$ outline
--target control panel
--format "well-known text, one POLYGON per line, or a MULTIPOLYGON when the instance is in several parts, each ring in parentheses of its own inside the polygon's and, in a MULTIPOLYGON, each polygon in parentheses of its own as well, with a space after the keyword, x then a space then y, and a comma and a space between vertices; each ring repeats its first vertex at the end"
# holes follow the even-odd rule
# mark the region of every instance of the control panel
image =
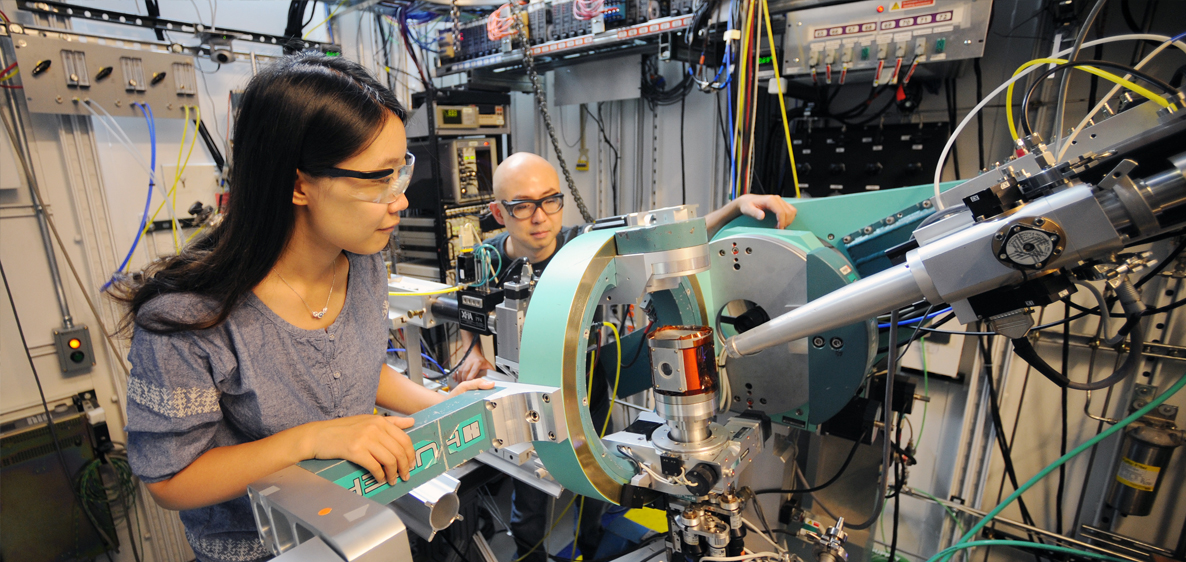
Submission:
MULTIPOLYGON (((928 180, 949 133, 949 124, 944 122, 922 124, 870 125, 862 128, 848 127, 799 127, 793 139, 800 189, 813 197, 823 197, 917 185, 928 180)), ((789 171, 784 179, 783 192, 793 191, 789 171)))
MULTIPOLYGON (((607 48, 617 48, 663 34, 679 32, 691 23, 692 13, 704 0, 604 0, 599 17, 589 20, 578 19, 573 12, 573 0, 558 2, 536 2, 525 7, 526 27, 533 56, 546 58, 562 54, 566 57, 583 51, 592 52, 607 48)), ((452 28, 447 26, 438 32, 438 45, 441 50, 437 74, 444 75, 474 69, 519 64, 522 59, 519 42, 514 34, 508 37, 491 39, 487 32, 487 18, 461 25, 461 41, 454 45, 452 28)))
POLYGON ((169 46, 156 43, 109 39, 64 32, 60 33, 26 30, 16 24, 9 27, 16 57, 21 69, 20 83, 30 111, 36 113, 92 115, 84 105, 88 100, 92 102, 91 110, 101 113, 94 103, 115 116, 142 116, 135 103, 147 103, 156 118, 182 118, 185 114, 184 107, 197 105, 197 80, 193 56, 172 51, 169 46))
POLYGON ((809 76, 815 84, 844 84, 855 80, 872 81, 874 85, 893 84, 908 81, 918 64, 982 57, 992 6, 991 0, 863 0, 844 4, 787 13, 783 47, 783 73, 789 76, 809 76))

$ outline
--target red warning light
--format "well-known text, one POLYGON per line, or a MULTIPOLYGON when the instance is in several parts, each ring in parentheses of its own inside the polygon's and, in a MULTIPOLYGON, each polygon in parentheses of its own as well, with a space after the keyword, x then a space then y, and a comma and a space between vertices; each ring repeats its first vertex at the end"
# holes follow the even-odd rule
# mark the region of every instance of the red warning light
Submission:
POLYGON ((884 11, 884 6, 882 5, 878 5, 876 9, 877 12, 879 13, 883 13, 884 11))
POLYGON ((489 146, 490 143, 488 141, 483 143, 483 146, 489 146))

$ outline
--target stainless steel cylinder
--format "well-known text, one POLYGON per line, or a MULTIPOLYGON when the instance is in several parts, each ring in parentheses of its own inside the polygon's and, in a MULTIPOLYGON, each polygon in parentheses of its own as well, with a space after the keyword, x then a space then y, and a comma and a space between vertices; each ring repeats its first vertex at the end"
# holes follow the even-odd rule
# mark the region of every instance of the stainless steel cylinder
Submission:
POLYGON ((1175 431, 1147 426, 1143 426, 1129 432, 1125 439, 1122 456, 1118 465, 1112 487, 1107 499, 1107 505, 1116 509, 1124 515, 1145 516, 1150 514, 1166 469, 1175 450, 1181 443, 1181 437, 1175 431))
POLYGON ((715 414, 717 394, 713 392, 691 396, 669 395, 656 393, 656 412, 667 421, 667 425, 671 428, 669 435, 672 440, 682 443, 686 443, 702 441, 710 437, 709 424, 715 414))

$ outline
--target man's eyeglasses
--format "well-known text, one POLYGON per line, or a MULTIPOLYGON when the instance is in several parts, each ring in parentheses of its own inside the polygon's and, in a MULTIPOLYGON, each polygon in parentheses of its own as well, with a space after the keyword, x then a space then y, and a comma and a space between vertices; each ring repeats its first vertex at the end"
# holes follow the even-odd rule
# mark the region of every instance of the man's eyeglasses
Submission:
POLYGON ((555 194, 550 196, 539 199, 529 200, 528 199, 505 201, 501 201, 502 204, 514 218, 521 220, 526 220, 531 218, 535 213, 537 208, 542 208, 546 214, 551 215, 558 213, 563 208, 564 194, 555 194))
POLYGON ((348 193, 354 198, 364 201, 376 203, 389 204, 395 201, 406 192, 412 177, 415 161, 414 155, 408 151, 405 156, 405 164, 397 169, 387 169, 364 172, 331 167, 325 168, 308 169, 302 168, 305 173, 317 177, 340 178, 351 178, 365 181, 351 182, 348 193))

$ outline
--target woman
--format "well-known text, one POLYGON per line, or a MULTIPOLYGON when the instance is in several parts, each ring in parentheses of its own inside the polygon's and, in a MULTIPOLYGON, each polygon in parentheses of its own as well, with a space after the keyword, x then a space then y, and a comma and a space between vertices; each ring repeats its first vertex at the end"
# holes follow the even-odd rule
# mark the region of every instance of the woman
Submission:
MULTIPOLYGON (((222 224, 183 252, 122 283, 118 296, 130 307, 125 324, 133 327, 128 403, 128 448, 131 465, 161 507, 180 511, 188 539, 199 560, 223 562, 266 559, 245 493, 247 484, 306 458, 343 458, 355 462, 388 484, 407 476, 413 462, 411 442, 403 430, 411 425, 410 418, 373 416, 375 404, 406 414, 440 402, 445 397, 413 383, 384 364, 388 330, 386 270, 379 255, 408 203, 403 194, 411 177, 412 157, 406 153, 405 112, 393 95, 357 64, 338 57, 301 55, 282 58, 250 80, 236 119, 230 201, 222 224)), ((453 393, 492 385, 461 384, 453 393)))

